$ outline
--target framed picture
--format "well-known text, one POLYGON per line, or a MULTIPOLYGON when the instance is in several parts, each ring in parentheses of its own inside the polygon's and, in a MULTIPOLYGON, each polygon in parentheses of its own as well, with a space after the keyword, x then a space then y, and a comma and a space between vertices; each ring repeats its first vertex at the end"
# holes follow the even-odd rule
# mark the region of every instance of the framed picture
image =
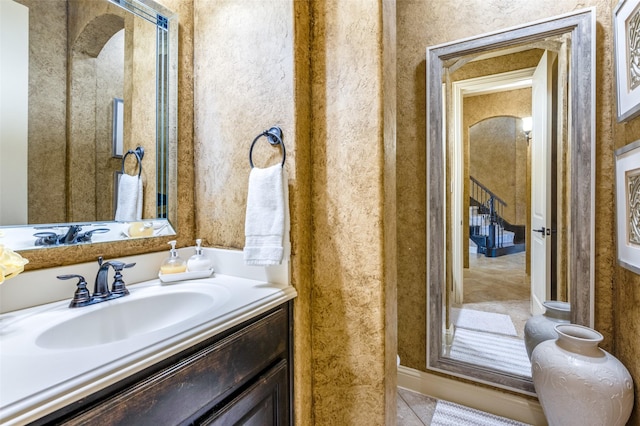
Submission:
POLYGON ((616 197, 617 247, 618 262, 622 266, 640 275, 640 140, 615 151, 616 197))
POLYGON ((621 0, 614 11, 614 26, 615 60, 617 91, 617 118, 619 122, 628 120, 637 116, 640 111, 640 0, 621 0))
POLYGON ((123 126, 124 120, 123 99, 117 98, 113 98, 113 111, 112 115, 113 119, 112 142, 112 156, 118 158, 122 158, 123 154, 123 126))

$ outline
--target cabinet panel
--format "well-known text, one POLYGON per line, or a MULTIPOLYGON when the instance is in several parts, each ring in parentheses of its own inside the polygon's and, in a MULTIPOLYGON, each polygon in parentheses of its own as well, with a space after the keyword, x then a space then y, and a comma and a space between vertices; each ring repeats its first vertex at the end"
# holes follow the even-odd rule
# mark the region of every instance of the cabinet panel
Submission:
POLYGON ((287 400, 289 396, 287 366, 287 362, 283 360, 263 375, 251 386, 234 399, 223 409, 201 423, 202 425, 221 426, 241 425, 246 426, 277 426, 289 424, 287 400))
POLYGON ((64 424, 69 425, 176 425, 202 415, 279 359, 285 360, 288 355, 288 336, 289 330, 287 304, 255 322, 189 356, 128 388, 109 399, 70 419, 64 424))

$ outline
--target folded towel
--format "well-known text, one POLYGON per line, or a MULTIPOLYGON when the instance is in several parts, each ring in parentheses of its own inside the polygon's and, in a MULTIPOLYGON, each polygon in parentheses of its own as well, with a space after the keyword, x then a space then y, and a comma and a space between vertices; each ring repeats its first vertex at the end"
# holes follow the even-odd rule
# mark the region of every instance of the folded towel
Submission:
POLYGON ((118 184, 118 191, 116 212, 115 216, 115 220, 120 222, 140 220, 142 217, 142 177, 123 174, 119 177, 118 184))
POLYGON ((283 241, 285 222, 285 207, 282 166, 278 164, 268 168, 262 169, 255 167, 250 171, 246 212, 244 259, 246 265, 264 266, 280 264, 283 256, 283 241))

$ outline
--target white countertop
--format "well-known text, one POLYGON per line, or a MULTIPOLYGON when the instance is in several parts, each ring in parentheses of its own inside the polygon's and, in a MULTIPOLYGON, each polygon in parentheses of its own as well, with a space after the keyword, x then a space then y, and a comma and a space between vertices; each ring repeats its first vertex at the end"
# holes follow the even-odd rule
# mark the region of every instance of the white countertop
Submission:
POLYGON ((4 425, 19 425, 33 421, 108 386, 234 326, 296 297, 296 290, 288 285, 226 275, 216 274, 211 278, 196 280, 199 285, 209 285, 216 288, 216 294, 220 295, 214 304, 207 309, 175 325, 169 326, 132 338, 126 338, 109 343, 69 349, 44 348, 36 344, 36 340, 42 329, 92 309, 98 309, 105 303, 117 303, 131 297, 138 297, 146 293, 179 291, 190 286, 189 281, 164 284, 157 279, 128 286, 132 295, 113 301, 87 307, 68 309, 69 299, 0 315, 0 423, 4 425))

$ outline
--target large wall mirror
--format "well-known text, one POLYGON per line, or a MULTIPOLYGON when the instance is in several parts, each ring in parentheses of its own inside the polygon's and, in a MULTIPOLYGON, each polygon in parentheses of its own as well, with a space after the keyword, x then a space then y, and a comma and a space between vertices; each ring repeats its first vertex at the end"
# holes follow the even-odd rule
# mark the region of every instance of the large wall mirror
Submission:
POLYGON ((2 39, 12 40, 13 49, 9 51, 5 42, 2 46, 2 125, 1 152, 0 243, 17 250, 49 248, 65 245, 115 241, 138 237, 173 235, 177 216, 177 176, 176 165, 177 143, 177 15, 151 0, 0 0, 2 13, 12 24, 2 25, 2 39))
POLYGON ((531 316, 544 312, 544 302, 559 301, 569 307, 571 322, 593 326, 594 205, 595 11, 589 9, 427 49, 427 221, 428 348, 426 368, 533 395, 531 369, 524 343, 524 324, 531 316))

